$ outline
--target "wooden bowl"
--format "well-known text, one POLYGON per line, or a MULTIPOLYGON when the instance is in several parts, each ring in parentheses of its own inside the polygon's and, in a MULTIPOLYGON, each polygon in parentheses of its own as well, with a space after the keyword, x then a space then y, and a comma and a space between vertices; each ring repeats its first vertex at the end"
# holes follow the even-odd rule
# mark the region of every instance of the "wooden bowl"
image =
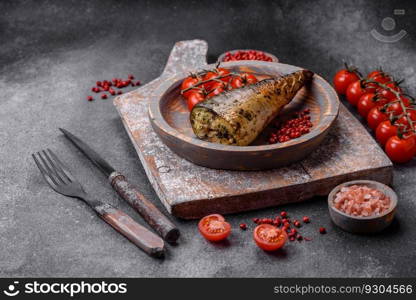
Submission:
POLYGON ((339 185, 332 190, 328 197, 328 206, 330 215, 333 222, 342 229, 349 232, 367 234, 381 231, 390 225, 394 217, 396 210, 398 198, 396 193, 388 186, 376 181, 366 180, 357 180, 353 181, 349 181, 339 185), (378 190, 391 198, 391 205, 389 209, 382 214, 376 216, 362 217, 349 215, 337 209, 333 205, 333 200, 342 187, 354 185, 365 185, 378 190))
MULTIPOLYGON (((250 51, 254 49, 236 49, 234 50, 228 51, 224 53, 223 53, 218 57, 217 62, 225 63, 223 61, 223 60, 226 54, 229 53, 234 54, 239 51, 250 51)), ((279 59, 274 55, 270 53, 264 51, 256 50, 254 51, 262 52, 269 57, 272 58, 272 62, 279 62, 279 59)))
MULTIPOLYGON (((166 145, 178 155, 198 165, 217 169, 240 170, 260 170, 276 168, 300 160, 313 151, 322 141, 338 115, 339 101, 336 93, 327 81, 318 75, 314 75, 312 84, 301 89, 291 103, 285 107, 278 117, 280 121, 289 118, 294 112, 309 108, 311 112, 312 130, 307 134, 284 143, 268 144, 268 136, 273 128, 270 124, 250 146, 234 146, 212 143, 198 139, 193 133, 189 119, 190 114, 185 100, 180 94, 179 87, 182 81, 188 74, 177 74, 159 86, 161 98, 150 101, 149 110, 149 118, 155 131, 166 145)), ((262 79, 274 76, 280 76, 300 70, 301 68, 285 64, 256 61, 238 61, 224 63, 223 67, 230 69, 235 72, 249 72, 262 79)), ((213 64, 206 68, 215 68, 213 64)))

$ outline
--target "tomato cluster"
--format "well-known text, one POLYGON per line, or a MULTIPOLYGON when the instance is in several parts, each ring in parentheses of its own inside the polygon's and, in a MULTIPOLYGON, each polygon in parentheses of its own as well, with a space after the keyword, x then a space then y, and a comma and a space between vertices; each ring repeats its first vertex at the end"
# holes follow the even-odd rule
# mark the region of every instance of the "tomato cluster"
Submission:
POLYGON ((187 101, 188 109, 191 111, 194 106, 198 103, 215 96, 227 90, 244 87, 246 85, 255 83, 259 80, 252 74, 248 73, 233 73, 226 69, 217 67, 213 70, 205 71, 193 74, 183 80, 181 86, 181 94, 187 101))
POLYGON ((340 95, 344 95, 350 104, 356 107, 360 115, 366 119, 368 125, 375 133, 377 141, 384 147, 386 153, 393 162, 400 163, 404 163, 410 161, 416 154, 416 108, 414 99, 408 95, 404 93, 398 82, 394 80, 392 76, 380 70, 371 71, 364 79, 356 69, 346 68, 338 71, 334 77, 334 86, 336 90, 340 95))

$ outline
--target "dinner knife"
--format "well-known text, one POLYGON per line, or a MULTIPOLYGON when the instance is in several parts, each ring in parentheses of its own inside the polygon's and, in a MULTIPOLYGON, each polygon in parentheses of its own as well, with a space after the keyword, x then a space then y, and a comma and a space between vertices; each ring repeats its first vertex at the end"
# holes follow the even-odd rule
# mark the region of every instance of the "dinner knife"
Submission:
POLYGON ((124 175, 117 171, 94 150, 84 142, 73 134, 63 128, 59 128, 62 133, 90 160, 93 164, 107 176, 111 185, 118 195, 130 204, 146 221, 151 227, 159 233, 161 237, 170 243, 176 242, 179 237, 180 233, 174 224, 152 203, 133 185, 129 183, 124 175))

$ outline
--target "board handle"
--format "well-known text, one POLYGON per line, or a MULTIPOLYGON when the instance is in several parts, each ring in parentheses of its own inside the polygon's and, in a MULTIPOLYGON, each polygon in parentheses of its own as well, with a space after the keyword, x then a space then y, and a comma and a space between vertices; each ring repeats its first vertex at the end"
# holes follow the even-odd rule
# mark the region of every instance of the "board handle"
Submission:
POLYGON ((197 70, 202 68, 207 65, 206 56, 207 56, 208 46, 207 42, 203 40, 196 39, 194 40, 188 40, 176 42, 171 52, 166 65, 162 74, 163 77, 169 77, 175 74, 182 72, 188 72, 197 70))

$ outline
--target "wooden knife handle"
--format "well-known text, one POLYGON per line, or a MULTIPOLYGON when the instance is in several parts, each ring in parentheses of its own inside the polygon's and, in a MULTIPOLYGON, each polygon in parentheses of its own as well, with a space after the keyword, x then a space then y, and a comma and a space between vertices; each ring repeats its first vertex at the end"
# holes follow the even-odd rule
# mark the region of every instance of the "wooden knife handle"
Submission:
POLYGON ((170 243, 174 243, 179 238, 180 232, 176 227, 155 205, 145 198, 136 187, 129 183, 123 175, 115 171, 109 178, 112 186, 122 198, 126 200, 134 209, 136 209, 149 225, 159 233, 161 237, 170 243))
POLYGON ((165 252, 164 241, 158 236, 136 222, 128 215, 114 207, 108 204, 102 204, 93 208, 101 218, 116 230, 127 238, 133 243, 151 256, 159 257, 163 257, 165 252))

